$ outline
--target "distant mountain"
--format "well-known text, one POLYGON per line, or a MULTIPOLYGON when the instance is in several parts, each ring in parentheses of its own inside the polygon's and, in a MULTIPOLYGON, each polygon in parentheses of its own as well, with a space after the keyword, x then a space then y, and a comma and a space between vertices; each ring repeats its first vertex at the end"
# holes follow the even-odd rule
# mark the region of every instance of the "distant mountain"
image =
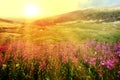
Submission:
POLYGON ((0 18, 0 22, 12 23, 14 23, 14 21, 5 19, 0 18))
POLYGON ((11 24, 15 23, 20 24, 25 24, 26 20, 25 22, 25 19, 21 19, 11 18, 5 19, 7 18, 0 18, 0 22, 3 22, 11 24))
POLYGON ((38 20, 37 20, 32 24, 41 25, 39 26, 52 25, 58 23, 70 21, 79 20, 96 20, 96 22, 102 22, 100 21, 109 22, 120 21, 120 6, 114 6, 112 7, 107 7, 93 8, 86 9, 80 10, 75 11, 59 15, 51 17, 45 18, 38 20))

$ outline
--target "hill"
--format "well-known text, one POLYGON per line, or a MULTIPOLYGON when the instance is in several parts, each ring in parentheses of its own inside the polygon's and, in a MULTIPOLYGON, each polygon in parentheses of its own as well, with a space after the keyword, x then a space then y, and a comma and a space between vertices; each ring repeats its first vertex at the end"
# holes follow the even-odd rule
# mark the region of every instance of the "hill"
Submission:
POLYGON ((14 21, 5 19, 0 18, 0 22, 12 23, 14 23, 14 21))
POLYGON ((93 20, 97 22, 109 22, 120 21, 120 6, 115 6, 111 7, 107 7, 97 8, 92 8, 80 10, 75 11, 67 13, 66 13, 59 15, 51 17, 45 18, 38 20, 37 20, 32 24, 41 25, 39 26, 52 25, 58 23, 66 22, 69 21, 84 20, 93 20))

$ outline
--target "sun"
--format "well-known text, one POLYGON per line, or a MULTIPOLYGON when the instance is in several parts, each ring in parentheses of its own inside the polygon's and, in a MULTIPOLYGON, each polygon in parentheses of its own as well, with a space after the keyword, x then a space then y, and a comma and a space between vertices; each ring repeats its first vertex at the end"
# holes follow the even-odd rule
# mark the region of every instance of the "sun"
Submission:
POLYGON ((26 5, 24 9, 24 13, 26 17, 30 17, 29 18, 38 16, 40 11, 37 5, 31 4, 27 5, 26 5))

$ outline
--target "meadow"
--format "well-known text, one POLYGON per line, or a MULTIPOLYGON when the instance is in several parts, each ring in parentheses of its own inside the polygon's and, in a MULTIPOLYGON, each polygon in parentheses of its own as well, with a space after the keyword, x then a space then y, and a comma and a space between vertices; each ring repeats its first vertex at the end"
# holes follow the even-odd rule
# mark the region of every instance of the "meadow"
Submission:
POLYGON ((29 34, 32 36, 33 40, 38 41, 43 40, 41 41, 46 41, 46 40, 55 42, 58 41, 56 42, 63 41, 71 41, 81 43, 87 42, 85 41, 88 40, 88 39, 103 42, 113 42, 113 43, 118 41, 120 39, 119 35, 120 37, 120 26, 119 28, 120 24, 120 23, 111 22, 107 23, 99 23, 87 21, 83 21, 80 20, 76 21, 71 21, 62 23, 58 23, 55 25, 47 26, 43 26, 42 28, 38 26, 36 26, 35 30, 33 27, 32 30, 32 34, 29 34))
POLYGON ((103 22, 99 23, 97 22, 83 21, 77 20, 79 21, 70 21, 47 26, 42 26, 30 24, 13 24, 14 23, 5 24, 1 23, 2 27, 0 29, 0 80, 119 80, 120 78, 120 40, 119 42, 120 36, 120 23, 112 22, 103 22), (9 26, 13 25, 13 28, 9 27, 9 26))

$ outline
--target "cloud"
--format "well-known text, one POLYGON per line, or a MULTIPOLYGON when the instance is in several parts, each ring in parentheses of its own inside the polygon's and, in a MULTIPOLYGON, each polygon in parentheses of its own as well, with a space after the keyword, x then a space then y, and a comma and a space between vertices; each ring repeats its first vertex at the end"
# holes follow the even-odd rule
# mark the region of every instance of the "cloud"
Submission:
MULTIPOLYGON (((116 5, 120 5, 120 0, 85 0, 83 1, 87 3, 85 5, 85 3, 81 5, 81 2, 79 2, 79 7, 82 8, 94 7, 101 6, 109 6, 116 5)), ((81 1, 82 0, 80 0, 80 1, 81 1)))

